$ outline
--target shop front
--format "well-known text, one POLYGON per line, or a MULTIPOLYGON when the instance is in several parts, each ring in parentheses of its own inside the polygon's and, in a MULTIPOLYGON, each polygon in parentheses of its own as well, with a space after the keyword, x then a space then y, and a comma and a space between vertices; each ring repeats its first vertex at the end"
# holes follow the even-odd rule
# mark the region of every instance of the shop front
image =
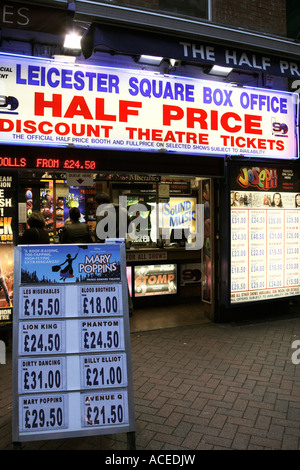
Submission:
POLYGON ((157 74, 147 71, 62 63, 54 60, 5 55, 7 74, 0 123, 1 154, 0 158, 3 234, 0 242, 6 256, 0 257, 9 292, 9 304, 2 288, 1 322, 10 323, 13 300, 13 249, 27 224, 28 217, 34 209, 43 212, 52 243, 59 243, 59 235, 71 207, 78 206, 96 241, 97 194, 102 191, 108 194, 112 202, 125 208, 128 216, 122 236, 126 237, 127 269, 129 291, 135 307, 152 304, 157 307, 163 303, 176 304, 180 300, 194 298, 204 309, 205 314, 211 321, 223 321, 231 311, 254 302, 258 304, 299 295, 299 208, 292 207, 292 200, 299 192, 297 113, 298 103, 296 94, 264 88, 239 87, 234 84, 157 74), (278 192, 285 194, 284 208, 271 217, 272 207, 267 208, 263 201, 278 192), (230 205, 230 194, 241 192, 244 204, 235 209, 230 205), (263 270, 280 272, 280 266, 286 269, 280 285, 277 276, 262 278, 263 270), (287 255, 279 259, 272 264, 268 258, 280 249, 287 255), (280 234, 284 224, 285 235, 281 241, 280 234), (4 259, 10 256, 10 268, 4 259), (254 263, 252 253, 259 253, 254 263))

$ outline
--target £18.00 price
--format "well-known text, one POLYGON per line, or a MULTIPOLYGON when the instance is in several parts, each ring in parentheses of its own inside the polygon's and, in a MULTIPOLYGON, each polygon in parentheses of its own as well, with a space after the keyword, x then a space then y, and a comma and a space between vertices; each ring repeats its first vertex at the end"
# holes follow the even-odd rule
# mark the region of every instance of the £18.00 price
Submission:
POLYGON ((94 286, 82 287, 80 290, 79 302, 80 308, 80 314, 84 316, 110 315, 118 315, 122 312, 121 297, 121 285, 115 284, 116 285, 100 286, 94 286))

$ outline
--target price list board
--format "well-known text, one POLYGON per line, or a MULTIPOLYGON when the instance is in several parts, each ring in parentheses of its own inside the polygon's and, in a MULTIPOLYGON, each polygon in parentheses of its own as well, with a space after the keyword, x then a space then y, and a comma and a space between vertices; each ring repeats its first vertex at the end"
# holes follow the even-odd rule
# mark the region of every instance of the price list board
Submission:
POLYGON ((13 333, 13 442, 16 442, 129 432, 135 432, 132 380, 127 286, 124 243, 111 242, 106 244, 76 245, 19 246, 15 248, 15 264, 14 289, 15 295, 13 333))
POLYGON ((230 275, 230 299, 232 304, 300 295, 300 193, 291 190, 299 187, 299 177, 291 170, 252 167, 248 168, 239 168, 232 179, 230 222, 231 252, 230 275))

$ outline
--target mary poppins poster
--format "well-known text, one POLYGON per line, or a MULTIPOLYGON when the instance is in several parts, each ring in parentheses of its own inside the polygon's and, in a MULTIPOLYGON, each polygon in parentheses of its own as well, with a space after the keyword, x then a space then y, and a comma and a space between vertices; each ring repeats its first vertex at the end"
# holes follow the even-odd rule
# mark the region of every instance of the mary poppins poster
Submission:
POLYGON ((77 245, 21 246, 21 283, 64 283, 77 283, 103 281, 121 281, 120 245, 116 244, 105 244, 77 245))

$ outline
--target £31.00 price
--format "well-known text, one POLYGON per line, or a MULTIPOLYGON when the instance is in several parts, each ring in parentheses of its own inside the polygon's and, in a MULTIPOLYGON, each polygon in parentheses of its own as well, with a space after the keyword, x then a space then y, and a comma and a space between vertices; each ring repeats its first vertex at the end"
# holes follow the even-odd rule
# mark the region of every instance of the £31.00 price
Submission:
POLYGON ((19 384, 19 388, 20 392, 25 393, 47 391, 61 391, 65 389, 66 385, 66 359, 63 357, 52 357, 48 358, 45 357, 37 359, 20 359, 19 362, 20 377, 19 384))

